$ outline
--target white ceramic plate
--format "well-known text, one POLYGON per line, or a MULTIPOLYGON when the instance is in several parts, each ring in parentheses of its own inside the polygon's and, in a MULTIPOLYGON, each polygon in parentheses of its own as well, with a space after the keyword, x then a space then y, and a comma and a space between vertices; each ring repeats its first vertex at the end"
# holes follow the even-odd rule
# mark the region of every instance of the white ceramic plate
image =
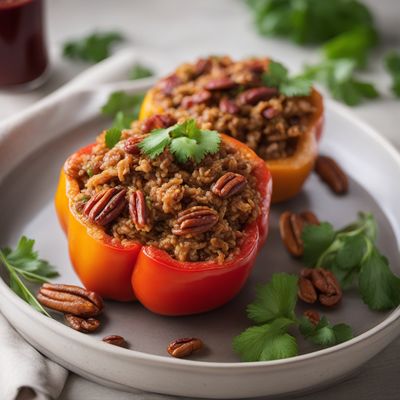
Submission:
MULTIPOLYGON (((273 207, 269 239, 258 258, 254 272, 240 295, 221 309, 198 316, 175 318, 161 317, 150 313, 138 304, 121 304, 107 301, 102 331, 92 335, 86 335, 74 331, 56 320, 47 318, 32 309, 10 290, 4 280, 0 279, 0 310, 28 341, 47 356, 79 374, 100 382, 129 389, 137 388, 149 391, 194 397, 229 398, 276 395, 307 390, 334 381, 356 369, 380 351, 396 337, 400 324, 400 308, 388 313, 373 313, 363 304, 355 291, 347 293, 340 307, 334 310, 323 311, 333 323, 346 322, 354 327, 356 338, 335 347, 317 351, 300 339, 301 355, 290 359, 268 362, 240 363, 231 349, 232 338, 251 324, 245 317, 245 306, 254 298, 254 284, 267 281, 276 271, 298 272, 300 264, 289 257, 280 242, 277 224, 279 214, 285 209, 299 210, 312 209, 323 219, 331 221, 339 227, 354 219, 358 210, 372 211, 378 219, 380 230, 379 246, 390 259, 393 270, 400 274, 399 240, 400 236, 400 187, 397 180, 400 175, 400 158, 397 152, 375 132, 335 103, 328 101, 326 105, 326 126, 321 150, 337 158, 352 178, 350 193, 344 197, 336 197, 314 176, 308 181, 301 195, 286 204, 273 207), (170 340, 185 336, 199 336, 207 345, 207 350, 188 360, 170 358, 164 349, 170 340), (109 334, 119 334, 127 338, 130 344, 129 350, 101 343, 100 338, 109 334)), ((79 283, 71 268, 68 258, 66 241, 56 220, 52 200, 60 167, 67 156, 79 147, 92 141, 97 133, 110 123, 97 112, 112 88, 105 86, 92 90, 63 92, 53 96, 19 118, 0 126, 0 206, 1 212, 0 245, 14 245, 22 234, 35 238, 40 255, 58 267, 62 283, 79 283)), ((130 92, 146 89, 141 83, 129 83, 130 92)))

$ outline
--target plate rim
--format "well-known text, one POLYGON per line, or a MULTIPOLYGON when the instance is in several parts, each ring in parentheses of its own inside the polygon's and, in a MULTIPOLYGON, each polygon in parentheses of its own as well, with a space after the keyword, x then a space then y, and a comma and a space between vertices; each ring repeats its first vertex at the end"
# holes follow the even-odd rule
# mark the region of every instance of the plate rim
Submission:
MULTIPOLYGON (((35 310, 15 294, 2 278, 0 278, 0 291, 14 306, 19 308, 28 318, 33 319, 38 323, 43 323, 50 330, 56 334, 63 336, 68 340, 81 342, 82 345, 89 346, 93 350, 111 355, 118 355, 122 357, 147 363, 155 363, 160 366, 174 365, 190 369, 205 368, 217 370, 254 369, 291 365, 345 350, 378 334, 400 319, 400 306, 394 309, 383 321, 352 339, 338 345, 289 358, 267 361, 241 362, 222 362, 179 359, 161 355, 152 354, 132 349, 126 349, 113 346, 105 346, 102 342, 75 331, 53 319, 49 318, 35 310)), ((356 125, 391 156, 400 169, 400 153, 391 142, 374 128, 357 116, 346 107, 334 100, 324 98, 326 108, 342 117, 347 119, 351 124, 356 125)), ((382 209, 392 226, 392 216, 383 208, 382 209)), ((400 238, 396 234, 397 230, 394 230, 397 241, 397 247, 398 251, 400 238)), ((29 154, 35 153, 38 149, 34 149, 29 154)), ((71 90, 70 94, 76 92, 71 90)))

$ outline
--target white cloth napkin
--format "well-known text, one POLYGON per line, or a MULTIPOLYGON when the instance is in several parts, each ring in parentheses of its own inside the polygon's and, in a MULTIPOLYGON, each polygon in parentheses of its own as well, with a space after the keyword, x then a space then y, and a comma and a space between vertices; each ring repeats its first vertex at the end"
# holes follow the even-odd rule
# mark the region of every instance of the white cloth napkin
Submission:
POLYGON ((57 399, 63 389, 68 373, 64 368, 49 360, 43 356, 26 342, 9 324, 7 320, 0 313, 0 384, 1 400, 50 400, 57 399))
MULTIPOLYGON (((0 400, 56 400, 62 391, 69 372, 62 367, 46 358, 27 343, 10 325, 1 313, 0 316, 0 400)), ((32 118, 40 118, 42 113, 56 101, 62 100, 69 91, 76 91, 89 87, 94 88, 102 84, 127 78, 128 72, 136 60, 136 53, 129 48, 118 53, 114 56, 86 70, 71 81, 47 97, 39 101, 28 109, 3 121, 3 133, 0 139, 4 151, 7 134, 18 128, 27 120, 32 121, 32 118)))

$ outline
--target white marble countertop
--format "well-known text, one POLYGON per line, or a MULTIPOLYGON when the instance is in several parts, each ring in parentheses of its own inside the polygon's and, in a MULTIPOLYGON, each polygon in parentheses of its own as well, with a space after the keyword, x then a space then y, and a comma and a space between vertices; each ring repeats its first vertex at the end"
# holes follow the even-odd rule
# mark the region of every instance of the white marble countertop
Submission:
MULTIPOLYGON (((235 57, 264 54, 281 60, 294 71, 299 70, 302 65, 318 57, 315 49, 297 47, 285 41, 261 38, 256 34, 251 24, 251 16, 239 0, 206 0, 198 1, 172 0, 121 0, 114 2, 103 0, 47 0, 48 32, 49 43, 52 50, 53 66, 52 73, 47 83, 40 89, 27 93, 0 92, 0 119, 24 109, 66 82, 85 67, 60 59, 61 44, 68 38, 79 36, 97 30, 114 29, 123 31, 133 47, 162 74, 171 69, 179 62, 193 59, 201 55, 214 54, 229 54, 235 57)), ((400 47, 400 0, 367 0, 368 4, 373 8, 383 38, 381 49, 375 52, 369 69, 364 75, 376 83, 383 96, 379 100, 366 103, 354 109, 354 113, 369 123, 400 148, 400 101, 394 99, 389 90, 390 80, 382 65, 382 56, 388 48, 400 47)), ((297 398, 310 400, 325 399, 393 400, 399 398, 400 382, 398 375, 400 368, 400 338, 395 343, 371 361, 356 374, 342 382, 320 392, 297 398)), ((149 394, 131 394, 107 388, 71 374, 60 400, 163 399, 168 397, 149 394)))

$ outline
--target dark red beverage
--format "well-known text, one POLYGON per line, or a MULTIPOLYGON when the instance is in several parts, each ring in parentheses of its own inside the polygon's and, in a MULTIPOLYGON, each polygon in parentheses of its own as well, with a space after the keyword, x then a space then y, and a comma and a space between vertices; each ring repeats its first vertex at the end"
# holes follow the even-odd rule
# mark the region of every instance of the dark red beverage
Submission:
POLYGON ((43 0, 0 0, 0 86, 4 87, 9 86, 27 84, 35 81, 37 82, 47 69, 48 61, 44 31, 44 25, 43 0))

